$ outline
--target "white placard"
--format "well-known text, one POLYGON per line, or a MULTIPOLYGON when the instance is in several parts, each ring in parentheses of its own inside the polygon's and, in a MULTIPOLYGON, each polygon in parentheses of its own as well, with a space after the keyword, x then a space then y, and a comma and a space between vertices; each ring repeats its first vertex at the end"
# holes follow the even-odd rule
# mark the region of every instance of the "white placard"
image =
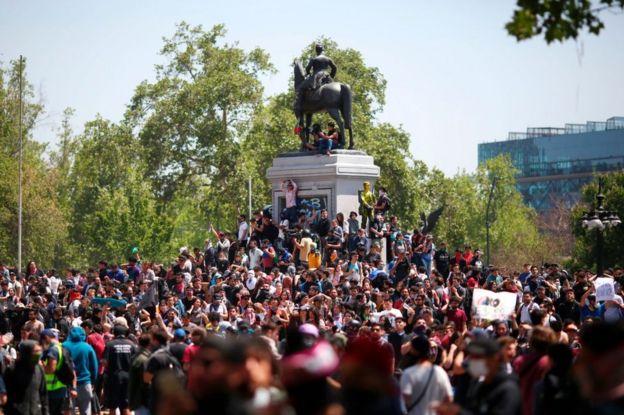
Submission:
POLYGON ((473 289, 472 308, 472 316, 485 320, 509 320, 515 310, 517 301, 517 295, 509 292, 493 292, 488 290, 478 289, 473 289))
POLYGON ((610 278, 600 277, 595 280, 594 284, 596 291, 596 301, 602 301, 611 300, 615 297, 614 280, 610 278))

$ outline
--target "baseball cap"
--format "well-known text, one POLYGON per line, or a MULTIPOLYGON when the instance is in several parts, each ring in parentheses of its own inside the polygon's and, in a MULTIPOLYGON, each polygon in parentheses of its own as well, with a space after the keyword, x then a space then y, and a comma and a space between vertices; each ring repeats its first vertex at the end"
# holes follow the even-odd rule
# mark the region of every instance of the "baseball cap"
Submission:
POLYGON ((483 337, 479 337, 469 343, 466 349, 467 353, 471 355, 482 356, 486 357, 493 356, 500 352, 501 346, 496 340, 489 338, 483 337))
POLYGON ((302 334, 306 334, 316 338, 320 337, 319 336, 319 331, 317 327, 309 323, 305 323, 299 327, 299 332, 302 334))
POLYGON ((186 336, 186 332, 184 329, 180 328, 176 329, 173 334, 175 338, 185 338, 186 336))
POLYGON ((54 329, 45 329, 41 332, 41 336, 56 338, 58 338, 58 331, 54 329))

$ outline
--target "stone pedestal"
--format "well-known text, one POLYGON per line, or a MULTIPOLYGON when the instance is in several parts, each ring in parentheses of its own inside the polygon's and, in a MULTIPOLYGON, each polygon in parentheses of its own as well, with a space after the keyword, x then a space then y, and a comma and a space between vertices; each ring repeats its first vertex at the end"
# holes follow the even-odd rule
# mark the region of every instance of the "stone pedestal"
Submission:
POLYGON ((280 184, 287 179, 292 179, 297 183, 298 187, 299 210, 311 215, 312 209, 319 210, 326 207, 331 219, 339 212, 343 213, 347 220, 350 211, 358 211, 358 190, 362 190, 362 183, 366 181, 370 182, 372 187, 380 174, 380 168, 374 164, 373 158, 364 152, 356 150, 335 150, 329 155, 317 155, 306 152, 297 152, 281 154, 273 160, 273 165, 267 171, 267 177, 272 185, 272 196, 273 220, 277 223, 279 219, 279 214, 285 206, 285 199, 280 184))

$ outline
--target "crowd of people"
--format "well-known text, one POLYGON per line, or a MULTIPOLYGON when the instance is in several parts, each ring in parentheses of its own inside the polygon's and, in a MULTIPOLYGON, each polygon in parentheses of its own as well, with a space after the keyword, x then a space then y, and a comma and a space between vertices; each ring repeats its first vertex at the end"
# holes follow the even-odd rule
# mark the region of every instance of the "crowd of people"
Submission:
POLYGON ((104 413, 169 414, 221 413, 226 414, 524 414, 624 414, 624 306, 622 295, 624 270, 608 270, 603 277, 613 278, 615 294, 610 300, 596 301, 595 276, 585 270, 570 274, 555 264, 526 264, 522 271, 484 263, 481 252, 468 246, 453 251, 433 235, 403 228, 386 194, 374 199, 370 218, 364 220, 357 212, 339 213, 332 218, 325 209, 307 215, 297 208, 297 185, 291 179, 283 184, 287 205, 275 224, 269 212, 256 211, 251 218, 239 214, 237 229, 228 233, 213 228, 203 247, 181 247, 172 263, 159 263, 143 257, 137 248, 125 263, 109 263, 104 259, 89 269, 43 270, 32 260, 23 271, 0 262, 0 402, 6 414, 65 414, 76 411, 83 415, 104 413), (476 317, 472 301, 474 289, 514 293, 518 304, 507 318, 492 321, 476 317))

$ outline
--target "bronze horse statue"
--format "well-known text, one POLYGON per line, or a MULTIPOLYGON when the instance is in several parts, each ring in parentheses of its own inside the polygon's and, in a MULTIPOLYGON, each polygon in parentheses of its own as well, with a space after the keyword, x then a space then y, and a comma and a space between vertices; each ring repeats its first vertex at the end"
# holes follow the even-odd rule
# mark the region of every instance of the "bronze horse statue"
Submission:
MULTIPOLYGON (((352 94, 351 89, 348 85, 337 82, 332 82, 321 85, 318 89, 311 91, 303 91, 302 110, 294 109, 300 129, 300 136, 304 143, 303 148, 308 141, 313 114, 326 111, 335 121, 340 130, 341 140, 340 146, 344 147, 345 135, 345 128, 349 133, 349 149, 353 149, 354 145, 352 134, 352 94)), ((305 80, 305 72, 301 62, 295 62, 294 67, 294 75, 295 91, 297 91, 302 82, 305 80)))

